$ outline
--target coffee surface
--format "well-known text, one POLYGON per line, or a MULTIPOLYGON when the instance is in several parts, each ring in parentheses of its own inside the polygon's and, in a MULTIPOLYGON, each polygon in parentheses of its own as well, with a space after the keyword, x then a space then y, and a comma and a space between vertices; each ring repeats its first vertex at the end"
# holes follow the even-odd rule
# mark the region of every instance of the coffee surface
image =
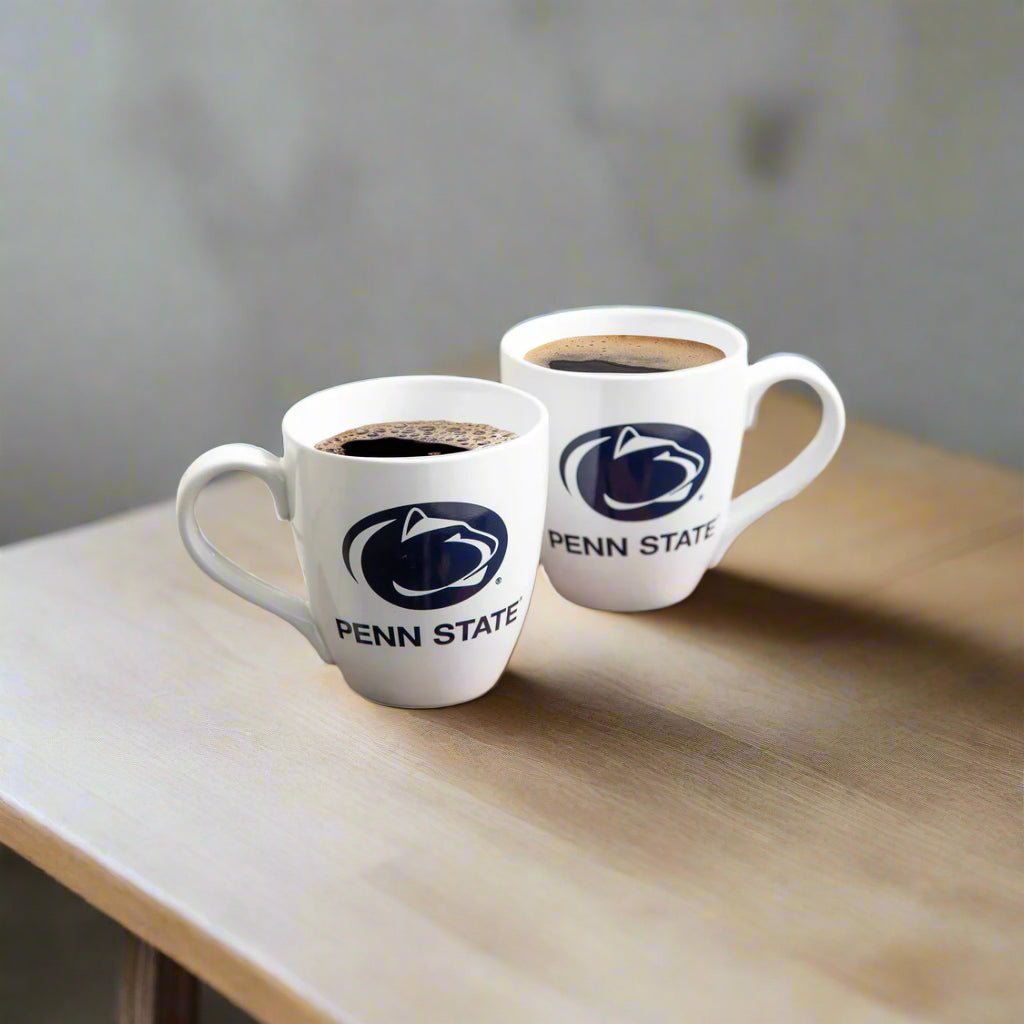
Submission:
POLYGON ((530 350, 525 357, 526 361, 555 370, 594 373, 658 373, 701 366, 724 358, 724 353, 715 346, 693 340, 648 336, 622 335, 589 335, 569 337, 546 343, 530 350))
POLYGON ((502 443, 516 437, 515 433, 483 423, 432 420, 428 421, 400 421, 369 424, 349 429, 318 442, 315 446, 317 450, 339 455, 376 458, 403 458, 453 454, 502 443))

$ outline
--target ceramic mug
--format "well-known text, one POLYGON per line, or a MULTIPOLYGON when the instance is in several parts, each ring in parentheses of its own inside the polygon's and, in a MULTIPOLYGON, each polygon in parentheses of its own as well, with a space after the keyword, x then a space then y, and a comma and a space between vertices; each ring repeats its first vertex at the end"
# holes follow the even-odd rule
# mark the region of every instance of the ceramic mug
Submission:
POLYGON ((707 569, 716 565, 739 534, 768 511, 797 494, 824 469, 839 446, 846 419, 840 394, 823 370, 813 361, 795 354, 776 354, 748 366, 746 337, 736 326, 701 313, 653 307, 610 306, 568 310, 532 318, 508 330, 501 343, 501 379, 539 398, 549 409, 551 440, 547 513, 541 560, 555 589, 573 602, 598 609, 632 611, 667 607, 689 596, 707 569), (753 423, 759 402, 770 385, 787 380, 803 381, 816 391, 822 403, 822 419, 815 437, 788 466, 734 499, 732 495, 744 431, 753 423), (725 358, 693 368, 638 374, 554 370, 525 360, 530 349, 561 338, 590 335, 636 335, 697 340, 722 350, 725 358))
POLYGON ((521 630, 535 582, 544 514, 548 416, 537 399, 498 383, 459 377, 408 376, 353 382, 313 394, 294 405, 283 418, 283 458, 249 444, 226 444, 202 455, 184 472, 177 495, 177 518, 184 545, 202 570, 233 592, 287 620, 306 637, 325 662, 337 664, 350 687, 366 698, 388 705, 421 708, 457 704, 484 694, 501 676, 521 630), (205 538, 196 519, 195 503, 206 483, 231 470, 257 475, 271 491, 279 519, 290 520, 309 597, 307 601, 254 576, 223 555, 205 538), (376 422, 436 419, 484 423, 515 432, 518 437, 500 444, 447 455, 412 458, 363 458, 321 452, 314 444, 343 430, 376 422))

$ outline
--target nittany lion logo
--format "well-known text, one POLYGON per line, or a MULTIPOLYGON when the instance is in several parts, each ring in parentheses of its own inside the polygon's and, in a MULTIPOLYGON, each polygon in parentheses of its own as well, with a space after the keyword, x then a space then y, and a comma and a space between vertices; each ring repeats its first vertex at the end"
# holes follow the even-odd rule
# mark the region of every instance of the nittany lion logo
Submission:
POLYGON ((654 519, 675 511, 692 498, 703 484, 710 466, 711 454, 707 440, 697 431, 678 425, 663 423, 636 423, 612 426, 581 434, 566 446, 561 456, 559 469, 563 484, 570 493, 581 497, 594 511, 614 520, 639 521, 654 519))
POLYGON ((366 582, 379 597, 402 608, 427 610, 443 608, 459 603, 482 589, 496 574, 504 558, 507 546, 507 529, 499 515, 480 505, 452 502, 436 502, 394 507, 363 518, 348 530, 343 543, 342 555, 346 568, 357 582, 366 582))

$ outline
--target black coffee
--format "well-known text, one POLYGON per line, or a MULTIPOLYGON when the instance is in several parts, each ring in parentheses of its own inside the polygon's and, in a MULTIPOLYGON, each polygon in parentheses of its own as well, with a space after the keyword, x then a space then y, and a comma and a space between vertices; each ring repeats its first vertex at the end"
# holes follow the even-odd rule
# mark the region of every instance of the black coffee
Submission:
POLYGON ((501 443, 518 436, 514 433, 487 424, 434 420, 430 421, 403 421, 369 424, 347 430, 318 442, 315 446, 320 451, 347 456, 373 458, 404 458, 454 454, 501 443))
POLYGON ((617 335, 590 335, 565 338, 543 344, 529 351, 524 358, 528 361, 555 370, 591 373, 656 373, 689 368, 707 364, 724 358, 724 353, 714 346, 692 340, 649 336, 617 335))

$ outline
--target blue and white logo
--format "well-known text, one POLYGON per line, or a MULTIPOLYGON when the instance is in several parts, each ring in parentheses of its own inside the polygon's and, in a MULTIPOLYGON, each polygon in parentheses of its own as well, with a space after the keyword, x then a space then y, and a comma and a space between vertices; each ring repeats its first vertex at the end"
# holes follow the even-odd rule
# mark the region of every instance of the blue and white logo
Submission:
POLYGON ((711 459, 709 443, 699 432, 679 425, 663 423, 638 423, 610 426, 581 434, 564 448, 559 465, 562 482, 569 492, 580 497, 595 511, 611 519, 622 521, 641 521, 655 519, 675 511, 696 495, 707 476, 711 459))
POLYGON ((482 589, 497 573, 507 550, 507 528, 499 515, 480 505, 454 502, 439 502, 394 507, 365 517, 349 529, 344 539, 342 554, 346 568, 357 582, 366 582, 379 597, 402 608, 424 610, 444 608, 462 602, 482 589))

